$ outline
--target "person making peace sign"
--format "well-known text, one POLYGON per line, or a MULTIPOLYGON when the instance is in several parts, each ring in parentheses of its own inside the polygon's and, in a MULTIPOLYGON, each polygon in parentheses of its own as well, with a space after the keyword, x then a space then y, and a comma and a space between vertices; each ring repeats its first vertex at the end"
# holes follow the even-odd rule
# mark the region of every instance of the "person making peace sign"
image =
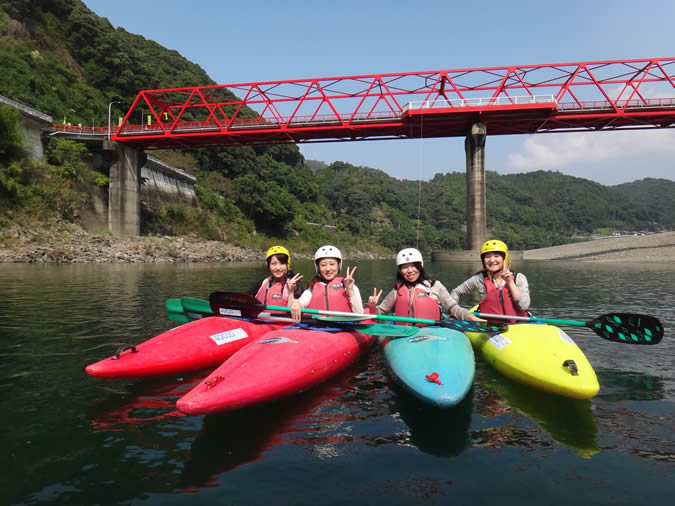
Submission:
POLYGON ((291 316, 296 321, 300 321, 302 308, 360 313, 363 313, 362 299, 359 290, 354 281, 354 273, 357 267, 347 268, 345 277, 337 276, 341 273, 342 256, 339 249, 330 245, 319 247, 314 256, 316 274, 309 283, 306 289, 299 298, 291 301, 291 316))
POLYGON ((291 262, 290 253, 284 246, 276 246, 270 247, 266 254, 266 259, 269 276, 261 280, 257 281, 249 288, 248 293, 254 296, 263 304, 270 305, 285 306, 289 305, 289 302, 300 295, 303 291, 298 281, 303 277, 299 274, 295 274, 291 268, 291 262))

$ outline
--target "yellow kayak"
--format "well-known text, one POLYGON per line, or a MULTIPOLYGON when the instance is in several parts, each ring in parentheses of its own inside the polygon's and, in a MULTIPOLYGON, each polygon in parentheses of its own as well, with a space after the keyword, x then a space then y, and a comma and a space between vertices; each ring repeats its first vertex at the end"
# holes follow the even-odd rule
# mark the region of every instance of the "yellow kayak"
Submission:
POLYGON ((571 398, 586 399, 593 397, 599 390, 599 384, 595 372, 583 352, 565 332, 559 328, 548 324, 527 323, 509 324, 507 330, 498 334, 486 334, 466 332, 474 348, 480 351, 485 360, 506 376, 516 381, 538 389, 571 398))

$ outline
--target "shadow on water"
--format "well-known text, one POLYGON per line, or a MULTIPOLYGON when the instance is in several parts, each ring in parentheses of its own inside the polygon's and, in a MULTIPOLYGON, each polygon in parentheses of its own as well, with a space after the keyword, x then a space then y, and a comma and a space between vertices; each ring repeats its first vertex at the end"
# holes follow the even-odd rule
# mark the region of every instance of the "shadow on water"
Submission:
POLYGON ((574 453, 589 459, 599 451, 597 439, 598 431, 593 415, 591 400, 568 398, 541 391, 513 381, 490 369, 485 368, 481 372, 481 378, 477 383, 481 390, 477 411, 483 416, 491 418, 507 414, 514 410, 532 420, 548 433, 552 439, 572 449, 574 453))
POLYGON ((598 398, 605 400, 660 400, 665 398, 665 387, 663 379, 658 377, 642 373, 629 371, 623 371, 612 369, 601 369, 596 371, 597 376, 599 381, 602 386, 598 398))
POLYGON ((463 452, 470 444, 469 426, 470 428, 473 406, 473 387, 459 404, 450 408, 440 408, 424 403, 397 385, 391 384, 392 388, 397 395, 394 406, 403 421, 408 427, 410 434, 409 443, 415 446, 421 451, 428 454, 441 457, 456 456, 463 452))

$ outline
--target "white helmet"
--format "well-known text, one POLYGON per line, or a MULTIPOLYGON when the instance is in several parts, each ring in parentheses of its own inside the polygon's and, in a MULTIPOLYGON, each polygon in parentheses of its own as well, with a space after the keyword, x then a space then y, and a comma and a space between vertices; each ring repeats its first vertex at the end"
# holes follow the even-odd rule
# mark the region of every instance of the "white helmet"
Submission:
POLYGON ((338 272, 341 272, 342 257, 341 253, 339 249, 331 245, 326 245, 319 248, 316 252, 314 256, 315 269, 318 275, 318 260, 325 258, 336 258, 338 261, 338 272))
POLYGON ((400 251, 399 252, 396 257, 396 263, 397 267, 403 264, 409 263, 420 262, 421 266, 425 265, 424 264, 422 255, 420 251, 414 248, 407 248, 400 251))

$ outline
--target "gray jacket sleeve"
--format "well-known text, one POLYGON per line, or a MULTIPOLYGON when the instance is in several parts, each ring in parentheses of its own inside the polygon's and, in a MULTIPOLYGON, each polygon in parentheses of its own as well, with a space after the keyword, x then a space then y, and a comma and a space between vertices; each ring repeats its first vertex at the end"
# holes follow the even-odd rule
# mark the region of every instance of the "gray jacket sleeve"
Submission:
POLYGON ((459 306, 459 301, 461 296, 475 291, 478 291, 481 300, 483 300, 486 294, 482 274, 476 274, 452 290, 450 294, 450 298, 453 301, 450 309, 446 309, 454 319, 465 319, 470 312, 470 311, 459 306))
POLYGON ((520 298, 517 300, 514 299, 515 304, 517 305, 520 310, 526 311, 529 309, 531 300, 530 297, 529 284, 527 279, 525 275, 519 272, 516 275, 515 281, 516 285, 520 291, 520 298))

